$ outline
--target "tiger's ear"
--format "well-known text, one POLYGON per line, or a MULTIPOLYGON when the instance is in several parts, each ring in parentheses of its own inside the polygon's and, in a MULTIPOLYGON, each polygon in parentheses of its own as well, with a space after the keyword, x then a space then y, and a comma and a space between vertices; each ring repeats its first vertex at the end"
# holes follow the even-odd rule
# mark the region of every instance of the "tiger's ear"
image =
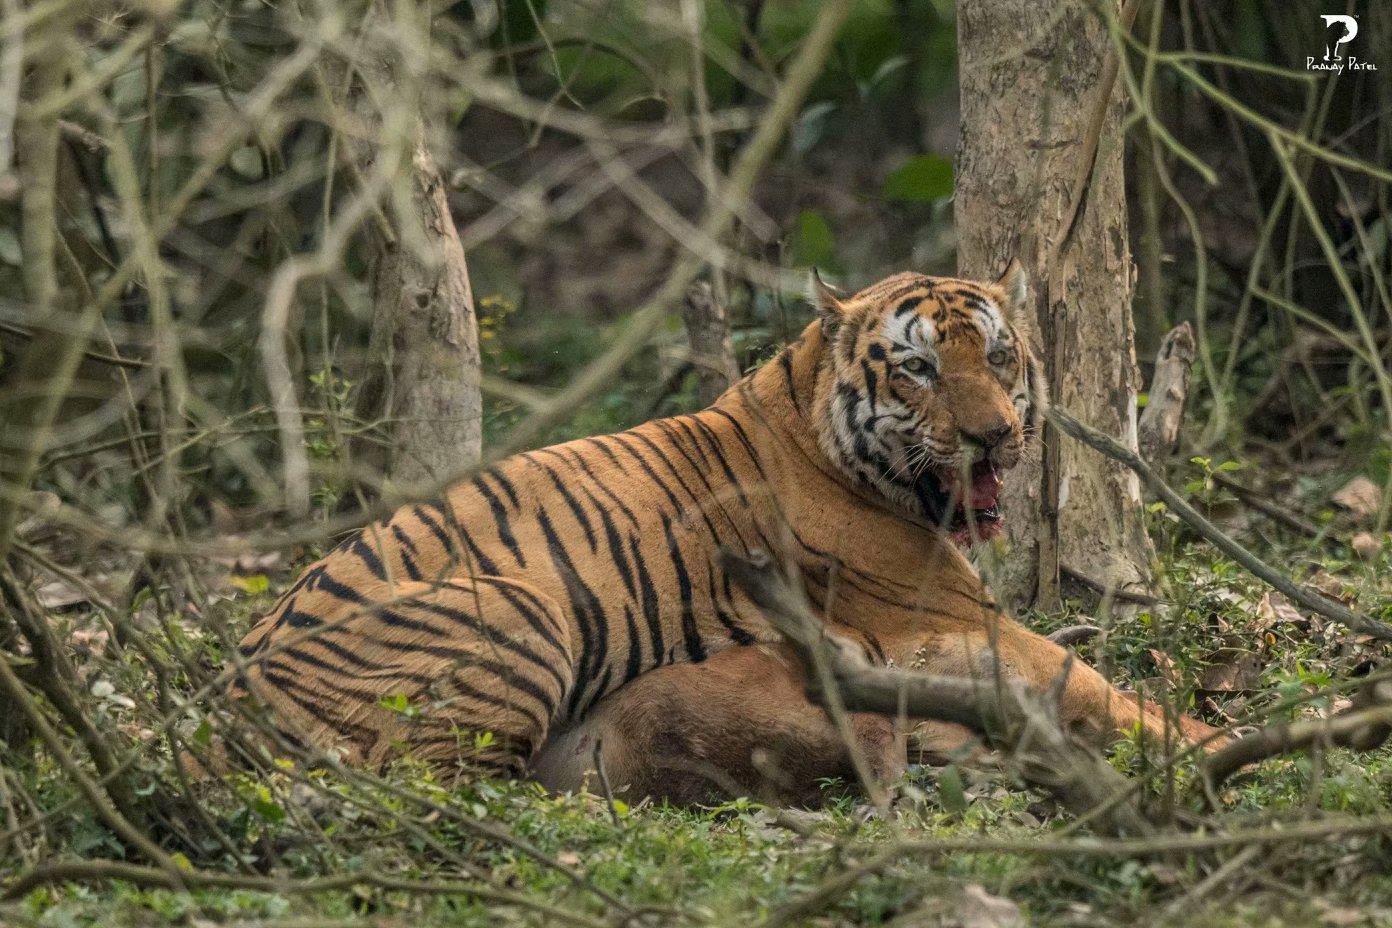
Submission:
POLYGON ((836 330, 844 319, 846 308, 842 300, 843 295, 822 280, 817 270, 813 268, 811 272, 811 299, 818 316, 821 321, 824 334, 830 335, 836 330))
POLYGON ((1022 313, 1028 313, 1029 291, 1029 282, 1026 274, 1018 258, 1012 258, 996 285, 1004 291, 1010 303, 1011 316, 1022 313))

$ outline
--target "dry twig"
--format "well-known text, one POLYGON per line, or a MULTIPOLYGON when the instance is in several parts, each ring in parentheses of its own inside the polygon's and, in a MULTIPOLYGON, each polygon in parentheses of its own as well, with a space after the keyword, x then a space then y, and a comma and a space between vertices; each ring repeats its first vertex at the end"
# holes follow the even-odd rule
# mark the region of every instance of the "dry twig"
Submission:
POLYGON ((1282 754, 1308 750, 1319 745, 1365 751, 1375 749, 1392 736, 1392 681, 1382 680, 1366 686, 1356 694, 1352 706, 1328 719, 1306 719, 1260 729, 1226 746, 1205 759, 1202 770, 1210 796, 1227 779, 1243 766, 1282 754))
POLYGON ((1154 469, 1137 454, 1106 435, 1082 423, 1061 407, 1053 406, 1047 413, 1049 420, 1070 436, 1132 469, 1158 498, 1207 540, 1259 578, 1298 604, 1360 632, 1392 641, 1392 626, 1352 610, 1281 574, 1215 526, 1172 489, 1154 469))

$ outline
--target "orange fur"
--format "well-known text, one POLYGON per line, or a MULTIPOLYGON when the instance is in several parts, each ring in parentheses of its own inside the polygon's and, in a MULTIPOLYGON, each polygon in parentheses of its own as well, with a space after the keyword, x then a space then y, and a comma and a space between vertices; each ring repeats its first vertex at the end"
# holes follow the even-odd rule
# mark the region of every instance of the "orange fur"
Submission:
MULTIPOLYGON (((716 562, 719 548, 767 551, 798 572, 814 605, 833 627, 864 645, 872 659, 908 663, 918 654, 932 673, 967 673, 996 635, 995 651, 1011 672, 1042 688, 1058 675, 1065 652, 1001 615, 946 531, 992 514, 973 487, 1016 460, 1042 403, 1026 330, 1010 324, 1013 287, 899 274, 848 299, 821 293, 821 316, 800 339, 705 410, 512 457, 427 503, 407 507, 354 535, 310 569, 243 641, 241 689, 266 704, 284 734, 374 765, 407 750, 445 769, 524 770, 549 738, 582 722, 597 704, 616 708, 635 758, 666 733, 695 739, 705 717, 715 726, 740 724, 744 705, 763 731, 803 731, 816 755, 824 746, 795 681, 755 645, 777 637, 752 603, 729 583, 716 562)), ((1089 668, 1075 668, 1062 699, 1066 721, 1103 727, 1153 723, 1089 668)), ((874 742, 884 731, 867 720, 864 737, 874 742)), ((792 753, 810 753, 795 733, 792 753)))

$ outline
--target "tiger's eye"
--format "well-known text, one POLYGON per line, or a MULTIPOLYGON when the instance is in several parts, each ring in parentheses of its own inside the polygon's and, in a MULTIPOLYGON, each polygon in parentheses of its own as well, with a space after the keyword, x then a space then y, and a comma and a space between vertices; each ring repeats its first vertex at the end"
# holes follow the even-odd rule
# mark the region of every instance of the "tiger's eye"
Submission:
POLYGON ((921 375, 926 373, 930 370, 930 365, 924 358, 918 357, 911 357, 902 362, 902 368, 912 374, 921 375))
POLYGON ((1007 361, 1009 356, 1005 349, 1001 348, 996 348, 988 354, 987 359, 990 364, 994 366, 1003 366, 1007 361))

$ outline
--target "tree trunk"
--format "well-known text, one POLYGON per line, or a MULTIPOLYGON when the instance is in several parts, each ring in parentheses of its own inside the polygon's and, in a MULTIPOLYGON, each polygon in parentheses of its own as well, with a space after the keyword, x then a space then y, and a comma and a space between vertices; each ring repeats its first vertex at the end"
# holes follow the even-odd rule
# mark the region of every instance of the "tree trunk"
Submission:
POLYGON ((694 367, 697 380, 697 398, 700 406, 708 406, 739 378, 739 371, 735 361, 725 307, 717 300, 712 286, 704 281, 693 285, 688 292, 683 305, 683 314, 690 350, 690 364, 694 367))
MULTIPOLYGON (((961 131, 955 200, 961 274, 993 280, 1015 255, 1029 272, 1051 396, 1081 419, 1135 448, 1138 379, 1130 305, 1133 279, 1123 181, 1122 95, 1105 74, 1110 45, 1105 24, 1084 3, 1043 4, 1028 0, 979 0, 958 3, 961 107, 961 131), (1069 235, 1079 171, 1091 159, 1091 138, 1097 138, 1095 163, 1069 235), (1103 92, 1111 92, 1104 111, 1097 109, 1103 92)), ((1056 604, 1060 562, 1106 585, 1138 592, 1150 588, 1152 549, 1144 530, 1141 491, 1133 473, 1045 427, 1037 467, 1028 462, 1010 474, 1004 498, 1010 548, 1004 555, 988 553, 982 566, 996 595, 1011 609, 1056 604)))
POLYGON ((475 310, 465 255, 449 208, 443 179, 418 124, 413 159, 412 215, 394 217, 397 233, 391 242, 379 231, 374 236, 372 287, 374 314, 369 349, 369 366, 358 399, 358 415, 365 420, 381 419, 381 426, 356 456, 394 482, 403 484, 441 478, 478 459, 481 453, 481 369, 475 310), (419 223, 417 230, 402 230, 406 222, 419 223), (424 242, 424 247, 410 248, 409 242, 424 242))

